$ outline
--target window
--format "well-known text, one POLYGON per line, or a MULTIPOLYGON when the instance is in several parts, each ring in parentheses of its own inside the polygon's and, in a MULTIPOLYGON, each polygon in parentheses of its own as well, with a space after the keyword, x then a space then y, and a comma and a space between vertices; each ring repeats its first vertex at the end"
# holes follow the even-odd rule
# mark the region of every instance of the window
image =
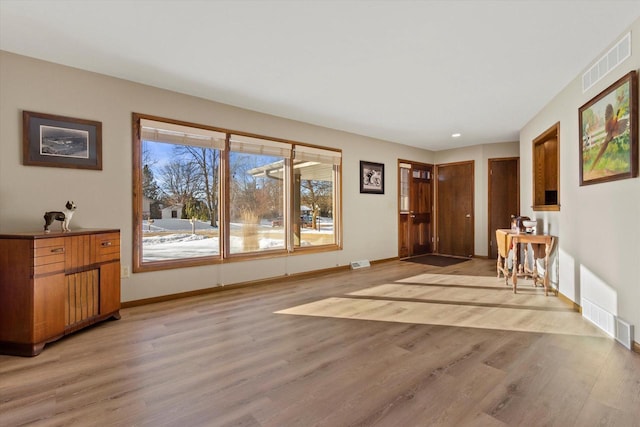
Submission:
POLYGON ((261 139, 232 135, 230 140, 229 167, 229 253, 234 254, 287 249, 283 216, 285 211, 285 190, 288 180, 285 172, 285 162, 289 162, 291 147, 287 144, 261 139))
POLYGON ((141 263, 217 256, 220 252, 218 222, 220 153, 224 146, 226 137, 224 133, 172 123, 141 119, 141 178, 140 191, 144 208, 139 219, 141 263))
POLYGON ((411 164, 405 163, 399 163, 400 179, 400 206, 399 208, 401 213, 408 213, 410 210, 410 182, 411 164))
POLYGON ((299 251, 339 249, 340 177, 341 152, 243 134, 204 126, 134 114, 133 119, 133 140, 134 272, 207 264, 264 255, 277 256, 299 251))
POLYGON ((559 181, 560 177, 559 170, 559 128, 560 124, 557 123, 533 140, 533 210, 560 210, 559 193, 559 181))
POLYGON ((336 184, 338 177, 341 160, 340 153, 306 146, 296 145, 293 166, 293 221, 294 231, 293 235, 295 247, 306 247, 336 244, 335 217, 338 207, 336 184))

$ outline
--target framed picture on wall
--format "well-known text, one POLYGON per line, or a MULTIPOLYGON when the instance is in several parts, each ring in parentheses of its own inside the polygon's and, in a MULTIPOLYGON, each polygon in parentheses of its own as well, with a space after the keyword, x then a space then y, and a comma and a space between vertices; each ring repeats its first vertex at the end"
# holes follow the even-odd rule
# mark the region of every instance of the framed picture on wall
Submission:
POLYGON ((584 105, 579 109, 580 163, 580 186, 634 177, 638 176, 638 124, 637 75, 636 71, 631 71, 603 91, 584 105))
POLYGON ((23 111, 23 165, 102 170, 102 160, 101 151, 102 145, 101 122, 87 120, 27 111, 23 111))
POLYGON ((365 161, 360 161, 360 193, 384 194, 384 164, 365 161))

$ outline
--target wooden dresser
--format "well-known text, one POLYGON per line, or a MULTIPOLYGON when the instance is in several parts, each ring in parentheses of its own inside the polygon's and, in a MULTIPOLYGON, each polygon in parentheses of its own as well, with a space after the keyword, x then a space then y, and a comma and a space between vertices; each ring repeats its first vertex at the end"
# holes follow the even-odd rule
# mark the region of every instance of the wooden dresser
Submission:
POLYGON ((64 233, 52 232, 48 234, 41 232, 6 234, 0 234, 0 354, 34 356, 40 353, 45 345, 81 328, 109 318, 120 319, 120 231, 116 229, 83 229, 64 233))

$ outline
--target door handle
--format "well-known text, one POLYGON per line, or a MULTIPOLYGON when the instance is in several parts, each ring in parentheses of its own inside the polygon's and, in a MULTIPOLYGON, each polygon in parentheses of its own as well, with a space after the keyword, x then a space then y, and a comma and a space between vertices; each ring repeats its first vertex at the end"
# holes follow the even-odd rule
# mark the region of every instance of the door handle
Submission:
POLYGON ((466 217, 467 218, 471 218, 471 214, 466 214, 465 218, 466 217))

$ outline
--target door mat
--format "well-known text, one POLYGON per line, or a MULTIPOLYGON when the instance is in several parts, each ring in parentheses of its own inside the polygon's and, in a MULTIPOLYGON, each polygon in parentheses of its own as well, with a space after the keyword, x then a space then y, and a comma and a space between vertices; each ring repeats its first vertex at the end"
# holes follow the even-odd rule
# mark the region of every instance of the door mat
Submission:
POLYGON ((404 261, 422 264, 440 267, 444 267, 458 264, 470 260, 470 258, 461 258, 439 255, 427 254, 429 255, 425 255, 408 258, 403 260, 404 261))

